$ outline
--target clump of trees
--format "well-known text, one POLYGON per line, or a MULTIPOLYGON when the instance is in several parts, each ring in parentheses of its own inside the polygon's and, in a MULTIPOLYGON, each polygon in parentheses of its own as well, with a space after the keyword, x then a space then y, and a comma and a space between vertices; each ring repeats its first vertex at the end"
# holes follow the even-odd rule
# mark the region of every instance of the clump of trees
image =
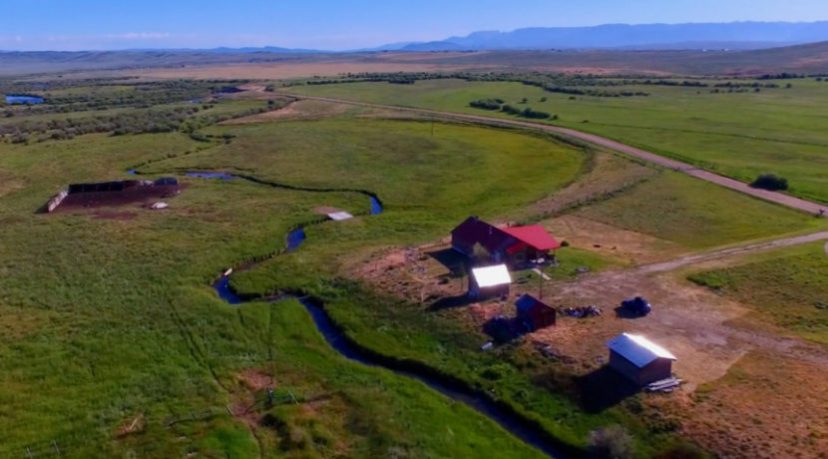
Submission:
POLYGON ((469 103, 470 107, 481 109, 495 111, 500 110, 502 105, 504 101, 500 99, 483 99, 479 100, 476 100, 469 103))
POLYGON ((501 73, 449 72, 445 73, 419 72, 406 73, 402 72, 394 73, 349 73, 337 78, 315 78, 307 80, 298 80, 288 83, 287 86, 308 85, 320 85, 365 82, 386 82, 394 84, 412 84, 417 81, 426 80, 449 79, 461 79, 467 81, 506 82, 518 82, 525 85, 538 87, 550 92, 598 97, 624 97, 649 96, 649 94, 641 91, 618 91, 607 89, 597 89, 593 87, 607 87, 626 86, 621 80, 591 75, 571 75, 567 74, 534 72, 524 73, 501 73))
POLYGON ((767 174, 763 174, 758 177, 751 183, 751 187, 773 191, 784 191, 789 189, 788 179, 769 173, 767 174))
MULTIPOLYGON (((472 101, 469 104, 471 107, 491 111, 500 111, 509 115, 518 116, 530 119, 558 119, 557 115, 553 115, 546 112, 536 111, 529 107, 522 109, 507 104, 501 99, 481 99, 472 101)), ((526 99, 522 99, 521 103, 525 103, 526 99)))
POLYGON ((501 109, 502 112, 512 115, 532 119, 557 119, 557 115, 552 115, 548 113, 540 111, 536 111, 529 107, 522 109, 517 108, 510 105, 504 105, 501 109))

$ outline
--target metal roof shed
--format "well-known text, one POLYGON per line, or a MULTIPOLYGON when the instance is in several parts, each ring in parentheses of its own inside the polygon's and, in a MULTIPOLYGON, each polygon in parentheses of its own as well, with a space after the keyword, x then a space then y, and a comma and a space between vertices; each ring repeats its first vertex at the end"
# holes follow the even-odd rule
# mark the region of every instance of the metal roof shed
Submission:
POLYGON ((678 360, 673 354, 661 346, 640 335, 624 333, 609 341, 607 345, 610 350, 610 359, 609 366, 640 386, 671 377, 672 373, 672 362, 678 360))
POLYGON ((505 264, 486 267, 473 268, 470 283, 469 295, 473 298, 489 298, 499 296, 508 295, 509 293, 512 280, 508 268, 505 264))
POLYGON ((341 212, 337 212, 329 213, 328 216, 331 220, 336 221, 342 221, 349 220, 354 218, 352 214, 348 213, 349 212, 339 211, 341 212))

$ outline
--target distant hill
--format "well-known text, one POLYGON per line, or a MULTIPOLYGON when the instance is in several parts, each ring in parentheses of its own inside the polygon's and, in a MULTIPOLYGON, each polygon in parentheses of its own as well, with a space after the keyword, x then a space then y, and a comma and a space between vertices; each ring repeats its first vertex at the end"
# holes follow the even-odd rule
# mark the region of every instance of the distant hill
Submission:
MULTIPOLYGON (((125 70, 121 74, 128 75, 130 69, 230 66, 244 64, 295 66, 299 68, 305 64, 327 64, 322 67, 314 65, 307 76, 312 76, 318 72, 328 75, 346 72, 428 71, 538 71, 634 74, 737 75, 752 76, 773 73, 828 74, 828 41, 803 45, 755 50, 730 51, 668 50, 505 50, 458 52, 452 48, 441 49, 437 52, 394 52, 384 51, 349 53, 328 53, 287 51, 269 52, 258 49, 244 50, 166 50, 87 52, 0 52, 0 76, 104 70, 125 70)), ((250 77, 255 78, 261 75, 255 73, 250 77)))
POLYGON ((486 31, 473 33, 464 37, 453 37, 438 41, 409 44, 398 49, 406 51, 487 50, 609 49, 729 49, 740 50, 766 48, 823 41, 828 40, 828 21, 804 23, 766 22, 703 23, 687 24, 652 24, 642 25, 612 24, 588 27, 528 28, 508 32, 486 31))
MULTIPOLYGON (((638 74, 716 75, 753 76, 779 73, 814 74, 828 74, 828 42, 755 50, 730 51, 716 50, 710 51, 688 50, 588 50, 538 51, 534 50, 482 51, 459 53, 416 53, 418 63, 438 66, 442 65, 486 71, 506 70, 510 71, 529 70, 533 71, 638 74)), ((411 62, 411 56, 406 61, 411 62)))

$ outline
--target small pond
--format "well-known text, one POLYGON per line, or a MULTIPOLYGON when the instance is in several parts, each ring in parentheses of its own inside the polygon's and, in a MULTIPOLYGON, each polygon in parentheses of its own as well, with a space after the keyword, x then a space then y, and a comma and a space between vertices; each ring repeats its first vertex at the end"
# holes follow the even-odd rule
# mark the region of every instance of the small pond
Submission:
POLYGON ((45 101, 42 97, 25 95, 5 95, 5 102, 11 105, 34 104, 41 104, 45 102, 45 101))

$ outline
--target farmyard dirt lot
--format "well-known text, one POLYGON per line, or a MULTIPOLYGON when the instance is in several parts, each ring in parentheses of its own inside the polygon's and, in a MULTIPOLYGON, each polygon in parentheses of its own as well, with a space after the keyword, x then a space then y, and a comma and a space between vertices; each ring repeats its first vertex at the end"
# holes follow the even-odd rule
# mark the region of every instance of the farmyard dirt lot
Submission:
MULTIPOLYGON (((765 251, 795 243, 826 238, 827 233, 713 251, 698 255, 687 255, 664 261, 674 250, 661 251, 666 242, 632 232, 597 225, 567 216, 552 225, 567 234, 566 230, 590 228, 590 235, 611 245, 585 245, 592 250, 659 263, 583 275, 571 281, 546 282, 544 300, 551 305, 575 306, 596 304, 603 308, 603 316, 586 319, 560 318, 557 326, 526 335, 519 346, 529 353, 548 346, 577 378, 599 370, 607 361, 606 341, 624 331, 644 334, 679 356, 673 371, 686 382, 680 391, 670 395, 651 395, 644 398, 645 410, 679 421, 685 434, 724 457, 823 457, 828 451, 828 396, 822 376, 828 372, 828 349, 763 326, 749 327, 744 320, 752 306, 738 303, 685 280, 685 267, 692 260, 694 270, 706 270, 740 263, 749 253, 765 251), (613 308, 624 298, 641 294, 654 304, 654 312, 648 317, 636 319, 617 318, 613 308)), ((426 254, 449 247, 443 242, 434 245, 402 250, 388 249, 351 273, 388 293, 423 302, 424 309, 440 298, 463 294, 463 279, 442 280, 450 274, 444 266, 426 254)), ((536 281, 517 285, 509 302, 473 303, 451 311, 453 317, 479 330, 488 319, 501 314, 514 314, 512 300, 523 293, 538 294, 536 281)))

